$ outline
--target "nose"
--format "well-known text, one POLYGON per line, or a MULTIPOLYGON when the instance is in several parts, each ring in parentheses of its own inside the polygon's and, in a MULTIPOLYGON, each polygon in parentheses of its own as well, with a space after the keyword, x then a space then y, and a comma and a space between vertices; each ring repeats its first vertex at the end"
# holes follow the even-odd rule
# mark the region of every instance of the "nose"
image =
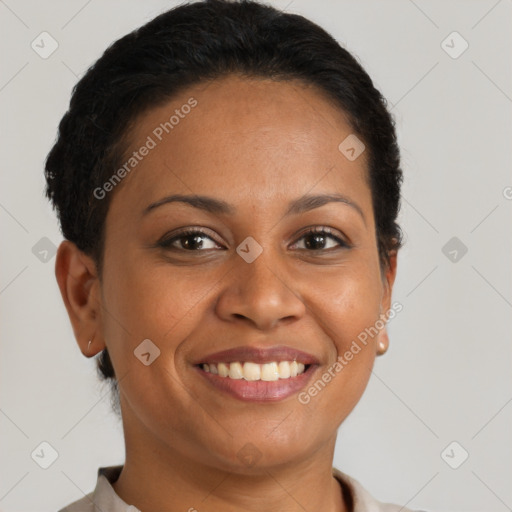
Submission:
POLYGON ((263 252, 256 260, 251 263, 239 261, 234 269, 225 276, 227 283, 221 292, 216 305, 217 315, 224 320, 232 322, 245 322, 262 331, 271 329, 282 323, 297 320, 305 314, 306 307, 294 286, 293 280, 289 274, 283 270, 282 265, 276 264, 276 260, 269 257, 263 252))

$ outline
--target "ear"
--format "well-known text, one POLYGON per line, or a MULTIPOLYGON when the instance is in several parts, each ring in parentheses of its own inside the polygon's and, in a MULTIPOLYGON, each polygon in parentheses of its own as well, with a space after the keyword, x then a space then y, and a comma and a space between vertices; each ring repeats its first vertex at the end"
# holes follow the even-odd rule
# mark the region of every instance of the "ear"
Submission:
POLYGON ((101 301, 100 284, 94 261, 88 256, 78 249, 76 245, 65 239, 59 246, 56 257, 55 274, 64 303, 68 313, 77 342, 83 354, 87 357, 91 357, 106 347, 101 334, 101 301), (89 347, 89 339, 92 341, 89 347))
MULTIPOLYGON (((387 312, 390 310, 391 306, 392 291, 396 276, 397 268, 397 251, 394 250, 389 252, 389 265, 387 265, 382 281, 383 287, 383 292, 381 302, 381 317, 385 321, 387 318, 387 312)), ((376 351, 377 355, 383 355, 387 350, 389 346, 389 338, 386 325, 377 335, 376 342, 376 351)))

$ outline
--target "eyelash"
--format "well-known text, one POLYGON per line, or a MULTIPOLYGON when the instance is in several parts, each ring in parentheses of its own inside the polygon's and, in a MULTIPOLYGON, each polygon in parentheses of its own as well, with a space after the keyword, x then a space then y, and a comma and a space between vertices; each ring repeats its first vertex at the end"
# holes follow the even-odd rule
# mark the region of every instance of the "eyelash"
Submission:
MULTIPOLYGON (((194 253, 195 252, 203 252, 206 250, 189 250, 181 248, 172 247, 173 243, 181 239, 198 235, 201 235, 209 239, 217 244, 219 243, 201 229, 197 228, 191 228, 183 231, 170 238, 166 239, 165 236, 157 245, 167 250, 171 250, 194 253)), ((315 227, 301 234, 299 240, 309 235, 313 235, 322 234, 336 241, 339 245, 338 249, 341 248, 348 248, 351 246, 341 238, 333 234, 333 232, 330 228, 318 226, 320 227, 315 227)), ((332 251, 337 248, 323 249, 309 249, 300 249, 310 252, 332 251)))

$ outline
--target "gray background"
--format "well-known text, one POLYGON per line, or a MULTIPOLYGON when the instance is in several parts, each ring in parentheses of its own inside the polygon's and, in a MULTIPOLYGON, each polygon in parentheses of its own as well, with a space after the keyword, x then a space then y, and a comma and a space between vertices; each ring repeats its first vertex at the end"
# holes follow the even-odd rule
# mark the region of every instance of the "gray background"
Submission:
MULTIPOLYGON (((432 511, 512 511, 512 386, 511 329, 512 287, 511 170, 512 104, 512 4, 511 0, 451 1, 328 1, 287 0, 270 2, 277 7, 305 15, 327 29, 359 59, 388 101, 396 120, 405 175, 401 220, 407 243, 401 252, 393 299, 403 304, 403 310, 390 324, 390 350, 378 360, 365 395, 340 430, 334 465, 358 479, 377 499, 432 511), (455 30, 469 43, 469 48, 457 58, 450 57, 441 44, 455 30), (464 449, 470 456, 457 470, 447 465, 460 463, 464 449), (457 237, 454 247, 442 250, 451 237, 457 237), (442 451, 455 440, 454 450, 442 451)), ((121 426, 110 411, 108 388, 97 380, 94 361, 84 358, 78 349, 54 276, 55 256, 41 252, 62 240, 56 218, 43 195, 43 164, 76 81, 111 42, 178 2, 161 1, 27 1, 0 0, 0 30, 4 50, 0 79, 1 145, 0 222, 2 233, 2 263, 0 273, 1 335, 0 386, 0 511, 53 511, 93 490, 98 466, 123 463, 124 447, 121 426), (43 440, 51 444, 60 456, 47 470, 40 468, 30 456, 43 440), (42 59, 30 46, 42 31, 48 31, 60 46, 48 59, 42 59)), ((462 39, 447 39, 452 54, 462 48, 462 39)))

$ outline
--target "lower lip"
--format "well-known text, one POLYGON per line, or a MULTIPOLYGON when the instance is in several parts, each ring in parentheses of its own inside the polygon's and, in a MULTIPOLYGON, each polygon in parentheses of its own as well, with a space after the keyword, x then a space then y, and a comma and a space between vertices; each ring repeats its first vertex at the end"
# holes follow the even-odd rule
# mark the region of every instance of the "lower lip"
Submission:
POLYGON ((220 377, 219 375, 206 372, 199 367, 195 368, 209 383, 218 389, 227 393, 234 397, 244 401, 263 402, 282 400, 298 392, 306 386, 317 366, 312 364, 307 369, 305 372, 295 377, 291 377, 287 379, 279 379, 275 381, 248 381, 244 379, 232 379, 228 377, 220 377))

